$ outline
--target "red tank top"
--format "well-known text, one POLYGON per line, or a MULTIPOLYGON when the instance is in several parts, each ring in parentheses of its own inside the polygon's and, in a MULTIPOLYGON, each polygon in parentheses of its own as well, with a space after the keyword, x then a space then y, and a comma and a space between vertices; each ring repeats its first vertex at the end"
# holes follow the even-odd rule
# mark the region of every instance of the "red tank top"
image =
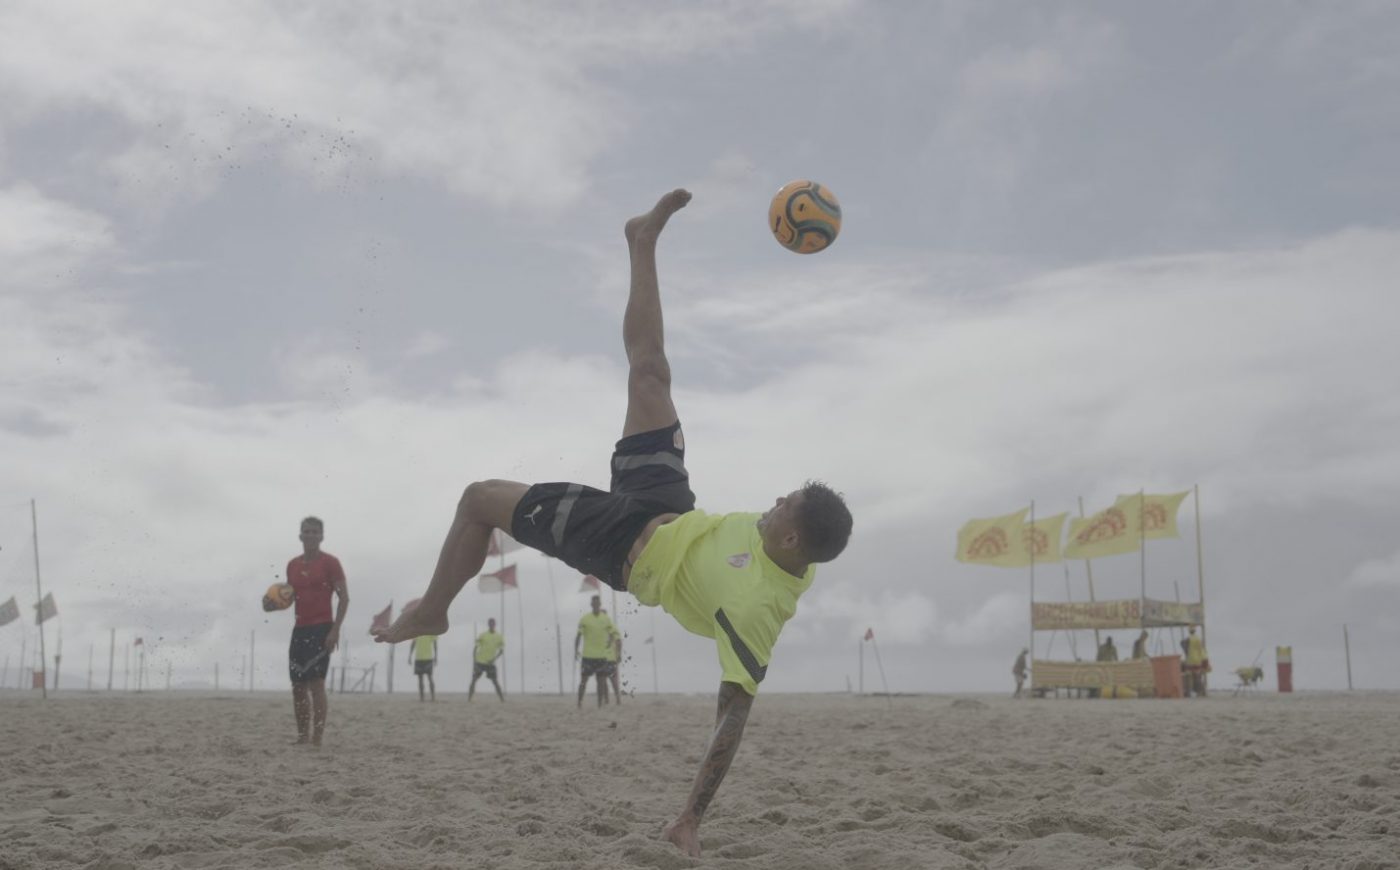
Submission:
POLYGON ((341 565, 335 557, 323 551, 308 559, 305 555, 294 557, 287 565, 286 578, 295 590, 295 626, 302 626, 323 624, 333 622, 332 605, 332 593, 337 584, 344 582, 345 576, 341 565))

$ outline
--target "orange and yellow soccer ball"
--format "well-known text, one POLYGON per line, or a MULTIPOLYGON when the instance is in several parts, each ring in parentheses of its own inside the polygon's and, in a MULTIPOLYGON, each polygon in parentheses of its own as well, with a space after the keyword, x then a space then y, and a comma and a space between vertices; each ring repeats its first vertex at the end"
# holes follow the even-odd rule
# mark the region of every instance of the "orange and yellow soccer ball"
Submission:
POLYGON ((263 605, 265 610, 285 610, 295 602, 295 590, 290 584, 282 583, 273 583, 267 590, 263 598, 263 605))
POLYGON ((795 180, 781 187, 771 201, 769 213, 769 227, 780 244, 792 251, 803 254, 817 253, 833 243, 841 229, 841 211, 839 203, 832 192, 818 183, 808 180, 795 180))

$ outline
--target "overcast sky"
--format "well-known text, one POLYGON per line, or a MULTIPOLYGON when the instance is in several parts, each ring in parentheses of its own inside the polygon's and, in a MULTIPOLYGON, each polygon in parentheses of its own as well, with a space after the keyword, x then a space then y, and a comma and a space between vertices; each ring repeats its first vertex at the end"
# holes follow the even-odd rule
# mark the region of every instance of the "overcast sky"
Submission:
MULTIPOLYGON (((103 686, 110 629, 121 651, 138 635, 178 682, 233 682, 255 632, 258 688, 283 688, 290 614, 262 614, 257 599, 298 551, 298 519, 316 513, 350 578, 349 662, 385 665, 366 633, 372 613, 422 594, 461 489, 473 479, 572 480, 603 486, 626 400, 619 325, 627 284, 622 222, 677 185, 695 194, 661 241, 660 266, 676 392, 700 505, 709 511, 758 510, 812 476, 847 493, 857 525, 847 554, 821 570, 777 648, 764 691, 841 691, 856 681, 859 638, 873 626, 891 691, 1009 690, 1009 666, 1028 636, 1029 573, 954 562, 955 531, 966 520, 1035 505, 1037 514, 1100 509, 1124 492, 1199 489, 1208 639, 1218 673, 1260 658, 1273 687, 1273 647, 1292 644, 1299 688, 1345 688, 1344 623, 1357 687, 1400 689, 1400 343, 1400 53, 1400 8, 1392 3, 999 4, 801 0, 734 3, 444 4, 430 9, 387 3, 32 3, 0 5, 0 602, 14 594, 28 617, 35 599, 28 499, 36 499, 42 576, 62 615, 45 626, 51 658, 62 626, 64 686, 85 686, 89 647, 103 686), (816 178, 841 198, 845 228, 829 251, 803 258, 780 248, 764 227, 770 194, 791 178, 816 178)), ((509 688, 521 679, 518 608, 524 610, 525 688, 555 691, 555 604, 567 649, 587 600, 567 566, 520 556, 522 599, 508 598, 509 688)), ((663 690, 712 692, 719 681, 713 646, 657 614, 656 649, 663 690)), ((1182 540, 1150 541, 1145 564, 1150 597, 1196 599, 1195 499, 1181 507, 1182 540)), ((442 687, 465 688, 472 632, 500 603, 468 586, 442 644, 442 687)), ((652 690, 652 614, 622 595, 632 687, 652 690)), ((1135 553, 1093 563, 1098 597, 1136 597, 1143 563, 1135 553)), ((1037 599, 1086 598, 1084 563, 1038 567, 1037 599)), ((38 636, 29 619, 0 629, 7 686, 38 636)), ((1037 638, 1037 655, 1071 656, 1064 634, 1037 638)), ((869 644, 865 688, 880 687, 869 644)))

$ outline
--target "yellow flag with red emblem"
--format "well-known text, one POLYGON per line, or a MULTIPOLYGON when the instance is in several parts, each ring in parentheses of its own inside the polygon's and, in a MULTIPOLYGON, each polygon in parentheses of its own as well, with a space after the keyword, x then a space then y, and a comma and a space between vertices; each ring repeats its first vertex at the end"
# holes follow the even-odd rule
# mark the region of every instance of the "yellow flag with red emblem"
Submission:
POLYGON ((1141 544, 1140 512, 1135 501, 1129 507, 1117 504, 1089 517, 1071 519, 1067 542, 1064 549, 1064 558, 1087 559, 1137 551, 1141 544))
POLYGON ((1022 531, 1029 508, 1002 516, 970 520, 958 531, 956 558, 963 562, 1004 567, 1015 567, 1026 563, 1027 556, 1022 540, 1022 531))
POLYGON ((1177 515, 1180 504, 1190 492, 1185 491, 1173 494, 1136 494, 1119 496, 1114 505, 1130 515, 1141 516, 1141 536, 1150 539, 1180 537, 1177 522, 1177 515))

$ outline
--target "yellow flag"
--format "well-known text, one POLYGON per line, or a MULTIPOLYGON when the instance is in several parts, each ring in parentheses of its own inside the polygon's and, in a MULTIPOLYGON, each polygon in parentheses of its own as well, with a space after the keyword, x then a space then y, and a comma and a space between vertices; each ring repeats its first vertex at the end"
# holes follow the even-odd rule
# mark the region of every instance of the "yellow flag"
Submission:
POLYGON ((1064 551, 1064 558, 1086 559, 1138 551, 1141 542, 1140 515, 1135 501, 1130 510, 1117 504, 1089 517, 1071 519, 1067 542, 1064 551))
POLYGON ((1017 564, 1026 565, 1030 563, 1032 554, 1036 563, 1053 563, 1062 561, 1061 542, 1063 527, 1067 514, 1061 514, 1037 520, 1032 524, 1023 524, 1021 541, 1022 561, 1017 564))
POLYGON ((958 533, 956 558, 963 562, 1004 567, 1015 567, 1026 563, 1022 541, 1022 529, 1025 524, 1024 519, 1028 512, 1028 508, 1008 515, 968 521, 958 533))
POLYGON ((1119 496, 1114 506, 1123 509, 1126 513, 1135 514, 1140 510, 1146 539, 1180 537, 1177 525, 1177 513, 1180 505, 1190 491, 1173 494, 1139 494, 1119 496))

